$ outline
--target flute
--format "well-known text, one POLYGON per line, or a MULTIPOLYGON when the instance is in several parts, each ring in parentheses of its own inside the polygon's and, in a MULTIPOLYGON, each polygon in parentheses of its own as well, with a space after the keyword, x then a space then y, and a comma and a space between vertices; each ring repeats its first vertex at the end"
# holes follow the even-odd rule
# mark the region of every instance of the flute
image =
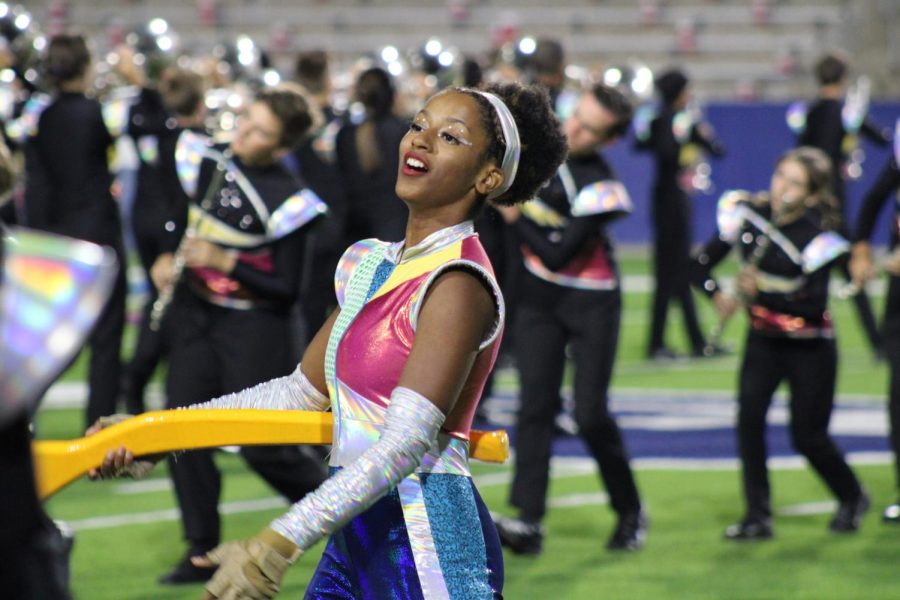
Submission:
MULTIPOLYGON (((160 292, 151 309, 149 326, 152 331, 159 331, 163 317, 172 301, 177 286, 183 274, 185 265, 184 252, 184 245, 187 239, 195 235, 199 224, 203 218, 203 212, 198 212, 196 218, 192 219, 189 213, 188 225, 174 253, 172 277, 160 292)), ((212 198, 218 191, 224 178, 227 162, 231 156, 230 150, 226 149, 217 162, 216 170, 200 206, 205 207, 211 205, 212 198)))
POLYGON ((175 290, 182 276, 185 264, 184 253, 184 246, 186 239, 194 235, 197 229, 195 225, 190 225, 186 230, 178 245, 174 254, 172 276, 164 287, 160 291, 158 296, 154 302, 151 310, 149 326, 152 331, 159 331, 162 320, 174 296, 175 290))

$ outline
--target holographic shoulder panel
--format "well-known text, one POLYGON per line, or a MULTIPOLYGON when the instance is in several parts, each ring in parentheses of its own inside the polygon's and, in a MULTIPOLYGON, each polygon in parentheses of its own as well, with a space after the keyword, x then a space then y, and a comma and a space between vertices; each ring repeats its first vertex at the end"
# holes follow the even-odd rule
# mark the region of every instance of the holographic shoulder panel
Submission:
POLYGON ((18 144, 23 144, 28 138, 37 135, 40 116, 45 109, 52 103, 52 97, 46 94, 39 93, 35 93, 27 100, 19 117, 8 121, 5 127, 7 137, 12 141, 18 144))
POLYGON ((151 165, 157 165, 159 160, 158 137, 154 135, 145 135, 137 139, 136 143, 139 156, 144 163, 151 165))
POLYGON ((658 107, 653 103, 647 103, 638 108, 634 115, 633 124, 636 137, 638 140, 643 142, 649 139, 651 132, 651 124, 658 114, 658 107))
POLYGON ((203 159, 211 149, 212 142, 208 137, 186 129, 181 134, 176 144, 175 158, 178 176, 183 189, 188 196, 193 197, 196 193, 201 164, 203 159))
POLYGON ((327 213, 327 205, 312 191, 308 189, 302 189, 287 200, 271 215, 266 225, 270 239, 278 239, 291 233, 316 218, 327 213))
POLYGON ((808 107, 806 103, 801 101, 797 101, 789 105, 786 114, 786 121, 788 126, 794 134, 798 136, 804 133, 806 126, 808 107))
POLYGON ((717 205, 717 223, 720 239, 733 244, 737 239, 743 227, 750 195, 746 190, 727 190, 720 198, 717 205))
POLYGON ((111 97, 102 104, 102 114, 105 126, 112 137, 119 137, 125 133, 128 125, 128 119, 131 107, 138 100, 140 93, 140 89, 135 86, 130 86, 115 89, 112 93, 111 97))
POLYGON ((858 133, 868 113, 870 98, 870 80, 865 76, 860 76, 853 84, 848 87, 845 96, 845 100, 841 112, 841 116, 842 124, 846 133, 853 135, 858 133))
MULTIPOLYGON (((357 273, 357 270, 364 258, 375 248, 380 248, 383 250, 389 245, 373 238, 356 242, 345 251, 337 266, 335 277, 335 289, 338 306, 343 308, 348 285, 352 275, 359 277, 366 277, 361 271, 357 273)), ((382 260, 379 255, 378 261, 382 260)))
POLYGON ((613 180, 595 182, 585 187, 579 192, 571 206, 571 215, 577 217, 604 214, 614 212, 619 212, 627 214, 632 212, 633 206, 627 190, 621 182, 613 180))
POLYGON ((802 252, 802 266, 804 273, 809 274, 814 272, 827 265, 840 256, 846 253, 850 250, 850 244, 846 239, 835 232, 831 231, 826 231, 818 235, 806 245, 802 252))

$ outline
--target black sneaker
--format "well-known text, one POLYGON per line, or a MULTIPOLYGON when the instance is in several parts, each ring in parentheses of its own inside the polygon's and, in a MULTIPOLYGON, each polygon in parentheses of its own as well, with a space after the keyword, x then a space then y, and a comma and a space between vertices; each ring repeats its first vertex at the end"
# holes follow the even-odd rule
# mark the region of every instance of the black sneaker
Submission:
POLYGON ((161 576, 158 580, 160 584, 169 585, 175 585, 196 583, 200 583, 208 581, 216 571, 217 567, 199 567, 194 565, 191 560, 193 553, 189 552, 171 571, 161 576))
POLYGON ((894 503, 886 507, 882 515, 882 521, 886 523, 900 524, 900 499, 894 503))
POLYGON ((846 533, 858 531, 861 519, 870 506, 870 501, 868 496, 863 490, 855 500, 840 503, 836 512, 829 525, 829 529, 833 532, 838 533, 846 533))
POLYGON ((537 555, 541 553, 544 534, 543 527, 538 523, 527 522, 521 519, 494 515, 493 519, 502 545, 508 548, 515 554, 537 555))
POLYGON ((694 358, 714 358, 728 356, 733 353, 729 347, 719 344, 705 344, 702 348, 694 350, 692 354, 694 358))
POLYGON ((770 539, 774 535, 770 519, 766 518, 748 517, 740 522, 727 527, 724 533, 724 538, 728 540, 741 541, 770 539))
POLYGON ((648 353, 647 358, 652 361, 663 362, 677 361, 683 359, 682 355, 679 354, 667 347, 660 347, 649 350, 648 353))
POLYGON ((620 551, 635 551, 640 549, 644 546, 648 521, 645 511, 639 509, 639 511, 626 514, 620 517, 615 530, 606 545, 607 550, 620 551))

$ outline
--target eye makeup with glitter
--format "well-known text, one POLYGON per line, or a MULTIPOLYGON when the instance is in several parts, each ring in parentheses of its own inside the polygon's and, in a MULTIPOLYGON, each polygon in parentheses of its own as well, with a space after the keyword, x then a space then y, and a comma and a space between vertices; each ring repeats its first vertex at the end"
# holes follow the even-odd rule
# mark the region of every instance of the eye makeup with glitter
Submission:
MULTIPOLYGON (((447 143, 454 145, 472 146, 474 144, 467 139, 467 129, 462 123, 452 122, 438 129, 437 137, 447 143)), ((426 131, 430 128, 427 118, 421 112, 414 120, 410 122, 409 130, 413 133, 417 133, 426 131)))

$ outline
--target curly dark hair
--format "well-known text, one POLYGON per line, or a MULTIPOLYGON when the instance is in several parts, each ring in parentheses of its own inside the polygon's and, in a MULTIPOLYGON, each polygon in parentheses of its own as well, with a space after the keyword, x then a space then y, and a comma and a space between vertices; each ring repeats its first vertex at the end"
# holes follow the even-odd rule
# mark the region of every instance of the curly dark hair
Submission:
MULTIPOLYGON (((494 94, 503 100, 512 114, 519 132, 521 151, 516 177, 510 189, 490 202, 508 206, 532 199, 543 185, 555 174, 558 167, 566 158, 568 150, 565 136, 561 130, 560 123, 553 110, 548 92, 543 86, 514 83, 491 84, 483 90, 494 94)), ((501 165, 505 149, 505 143, 501 126, 495 110, 489 100, 474 90, 466 88, 448 88, 469 95, 475 99, 481 111, 484 126, 490 138, 485 158, 494 160, 497 165, 501 165)))

